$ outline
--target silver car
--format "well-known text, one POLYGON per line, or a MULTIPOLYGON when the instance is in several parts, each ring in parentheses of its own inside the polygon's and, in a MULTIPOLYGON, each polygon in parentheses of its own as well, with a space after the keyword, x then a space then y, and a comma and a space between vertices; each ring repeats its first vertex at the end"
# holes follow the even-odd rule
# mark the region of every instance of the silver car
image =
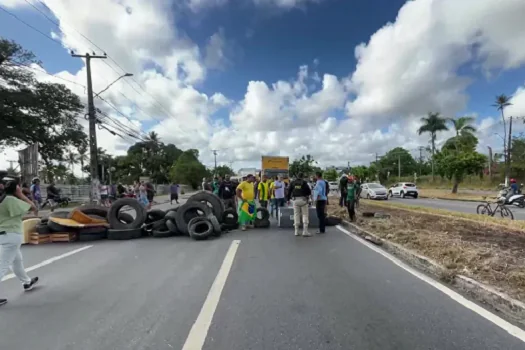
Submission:
POLYGON ((388 198, 387 189, 380 184, 378 183, 365 183, 361 185, 361 189, 360 198, 375 199, 381 199, 388 200, 388 198))

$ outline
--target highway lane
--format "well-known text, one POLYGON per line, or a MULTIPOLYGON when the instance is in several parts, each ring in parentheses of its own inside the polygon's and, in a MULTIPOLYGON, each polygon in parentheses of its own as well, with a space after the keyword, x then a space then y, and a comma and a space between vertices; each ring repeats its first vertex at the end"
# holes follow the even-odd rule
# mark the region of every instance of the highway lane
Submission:
MULTIPOLYGON (((483 202, 471 202, 463 201, 445 200, 439 199, 419 198, 415 199, 411 198, 403 198, 393 197, 388 200, 405 204, 409 205, 442 209, 466 213, 471 213, 475 214, 477 206, 483 202)), ((525 220, 525 208, 523 209, 519 208, 515 206, 507 206, 513 213, 515 220, 525 220)))
MULTIPOLYGON (((410 349, 503 349, 508 350, 523 349, 523 342, 367 247, 333 227, 326 235, 309 238, 294 237, 291 230, 270 229, 228 233, 219 239, 197 242, 186 237, 93 242, 91 248, 37 269, 33 272, 41 277, 41 287, 24 294, 14 278, 0 284, 2 295, 9 297, 9 303, 0 309, 1 346, 6 349, 76 350, 119 349, 145 350, 182 349, 191 328, 200 313, 209 291, 232 241, 241 240, 208 333, 200 331, 205 338, 204 349, 214 350, 277 349, 359 349, 367 350, 410 349)), ((33 263, 87 245, 82 243, 62 244, 62 253, 53 247, 24 247, 25 260, 33 263)))

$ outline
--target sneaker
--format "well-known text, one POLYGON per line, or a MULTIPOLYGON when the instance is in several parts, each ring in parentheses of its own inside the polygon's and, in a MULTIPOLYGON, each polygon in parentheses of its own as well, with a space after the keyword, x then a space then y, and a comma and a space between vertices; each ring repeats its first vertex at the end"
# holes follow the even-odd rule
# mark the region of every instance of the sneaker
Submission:
POLYGON ((299 232, 295 232, 294 235, 297 236, 301 236, 301 233, 299 232))
POLYGON ((37 277, 33 277, 35 278, 32 278, 30 283, 24 284, 23 287, 25 291, 29 291, 33 289, 34 285, 39 281, 39 278, 37 277))
POLYGON ((318 230, 317 229, 316 234, 325 234, 325 232, 320 232, 322 231, 318 230))
POLYGON ((311 234, 307 232, 305 233, 303 233, 302 236, 305 237, 312 237, 312 234, 311 234))
POLYGON ((7 303, 7 299, 0 299, 0 306, 5 305, 7 303))

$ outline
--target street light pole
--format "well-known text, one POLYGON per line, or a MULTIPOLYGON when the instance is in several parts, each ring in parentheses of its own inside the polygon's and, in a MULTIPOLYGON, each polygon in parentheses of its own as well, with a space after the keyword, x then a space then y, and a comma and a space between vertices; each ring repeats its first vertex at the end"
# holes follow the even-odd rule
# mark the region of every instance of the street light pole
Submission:
POLYGON ((104 89, 99 92, 100 93, 95 94, 94 98, 95 97, 97 97, 102 93, 108 90, 110 87, 121 79, 125 77, 130 77, 134 75, 131 73, 125 73, 125 74, 121 76, 111 83, 104 89))

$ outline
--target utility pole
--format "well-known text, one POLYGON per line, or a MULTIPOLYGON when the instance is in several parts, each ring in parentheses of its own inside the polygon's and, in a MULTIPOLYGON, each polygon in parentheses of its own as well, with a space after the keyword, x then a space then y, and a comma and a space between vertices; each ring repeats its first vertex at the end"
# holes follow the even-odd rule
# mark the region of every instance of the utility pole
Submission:
POLYGON ((95 198, 95 193, 97 193, 98 181, 98 152, 96 132, 96 114, 94 104, 94 100, 92 84, 91 69, 91 59, 106 59, 107 55, 101 56, 87 54, 83 55, 77 55, 72 52, 72 57, 85 58, 87 74, 87 84, 88 106, 89 136, 90 158, 90 165, 91 181, 92 187, 90 193, 91 202, 99 198, 95 198))
POLYGON ((508 186, 509 184, 510 169, 511 159, 511 150, 512 130, 512 124, 513 118, 512 115, 509 119, 509 131, 508 138, 507 151, 505 169, 505 185, 508 186))
POLYGON ((423 148, 425 147, 421 146, 419 148, 420 157, 419 155, 419 174, 421 177, 422 173, 421 169, 422 167, 423 160, 422 151, 425 149, 423 148))
POLYGON ((15 163, 19 161, 11 160, 6 161, 10 164, 10 168, 11 170, 15 170, 16 168, 12 165, 15 163))
POLYGON ((214 170, 214 174, 216 177, 217 173, 217 150, 212 150, 212 151, 214 155, 214 161, 215 165, 213 166, 215 166, 214 170))
POLYGON ((489 146, 487 146, 489 151, 489 158, 488 162, 489 176, 492 181, 492 165, 493 159, 492 148, 489 146))
POLYGON ((401 158, 399 153, 398 155, 398 178, 399 182, 401 178, 401 158))

